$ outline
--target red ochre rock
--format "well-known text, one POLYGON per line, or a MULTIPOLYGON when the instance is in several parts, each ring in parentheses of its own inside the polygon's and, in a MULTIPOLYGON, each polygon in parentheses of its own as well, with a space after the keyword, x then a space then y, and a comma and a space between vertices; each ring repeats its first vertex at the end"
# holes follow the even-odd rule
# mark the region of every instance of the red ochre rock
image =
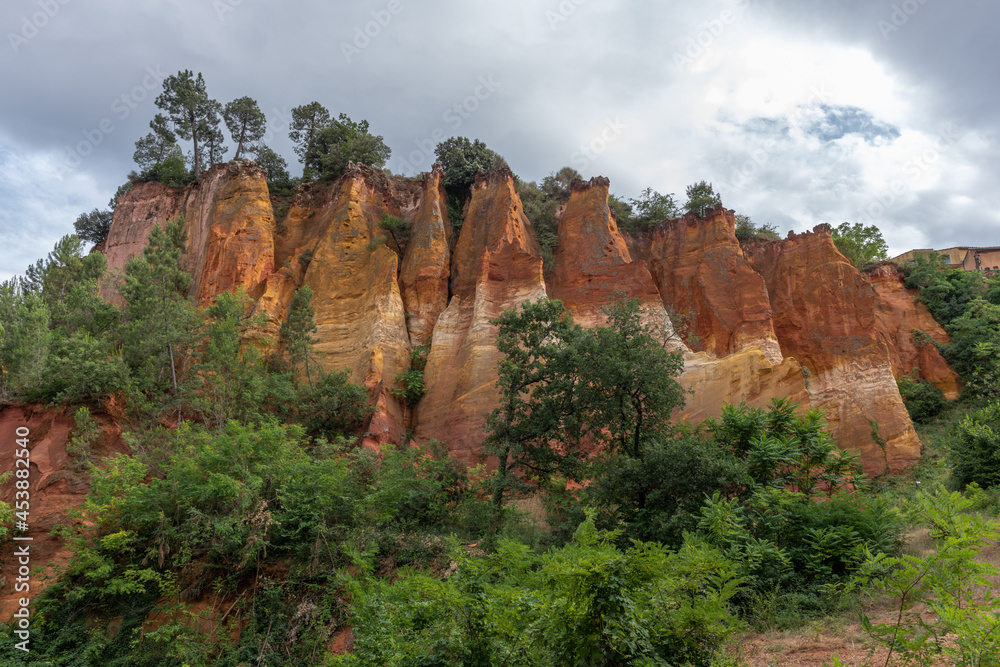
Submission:
POLYGON ((750 266, 735 236, 734 212, 721 207, 706 210, 704 219, 690 213, 681 218, 663 223, 652 232, 648 254, 650 267, 663 300, 674 312, 687 319, 685 340, 694 351, 706 351, 710 356, 721 358, 749 347, 758 347, 773 364, 780 364, 784 358, 772 325, 771 306, 763 278, 750 266))
POLYGON ((942 390, 946 398, 950 400, 958 397, 960 389, 957 374, 952 370, 931 341, 918 342, 914 337, 914 331, 923 332, 934 342, 944 344, 950 342, 948 335, 932 316, 926 306, 918 300, 919 291, 904 287, 902 269, 893 264, 884 262, 864 274, 876 292, 876 328, 888 348, 893 371, 895 377, 908 376, 917 370, 917 376, 942 390))
POLYGON ((870 284, 835 248, 828 225, 819 225, 812 233, 792 234, 785 240, 755 247, 750 256, 751 264, 765 278, 773 314, 774 328, 784 354, 795 358, 807 372, 807 385, 813 405, 824 411, 834 437, 842 448, 858 452, 868 473, 882 473, 885 469, 898 470, 919 459, 921 445, 900 397, 893 375, 888 350, 878 331, 876 321, 877 294, 870 284), (872 436, 869 420, 876 422, 886 445, 884 453, 872 436))
POLYGON ((500 169, 477 178, 452 260, 451 271, 451 300, 439 317, 434 330, 424 378, 426 393, 416 409, 416 440, 421 441, 436 439, 446 443, 453 455, 470 465, 478 464, 483 442, 485 417, 498 403, 496 362, 500 356, 495 344, 497 329, 488 322, 507 309, 546 296, 542 273, 542 258, 509 171, 500 169))

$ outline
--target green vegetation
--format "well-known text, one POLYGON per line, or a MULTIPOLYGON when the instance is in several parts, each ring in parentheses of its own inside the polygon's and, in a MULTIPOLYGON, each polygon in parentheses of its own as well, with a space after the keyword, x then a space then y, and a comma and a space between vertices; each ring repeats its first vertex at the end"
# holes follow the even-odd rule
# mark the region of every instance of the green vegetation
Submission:
POLYGON ((777 240, 779 239, 777 228, 772 225, 765 223, 759 226, 753 223, 750 216, 745 214, 735 214, 735 235, 738 241, 745 243, 763 242, 777 240))
POLYGON ((850 224, 845 222, 831 229, 834 242, 837 248, 856 268, 861 269, 875 261, 887 259, 888 247, 879 229, 875 225, 865 226, 860 223, 850 224))
POLYGON ((243 151, 254 152, 256 148, 256 143, 263 138, 266 128, 266 118, 255 100, 247 96, 236 99, 227 104, 222 112, 222 116, 236 146, 234 160, 239 160, 243 151))
POLYGON ((705 181, 700 182, 690 185, 686 189, 687 200, 684 205, 684 212, 691 213, 699 217, 704 217, 706 209, 721 205, 721 198, 719 194, 714 191, 713 186, 705 181))
POLYGON ((214 140, 219 122, 220 104, 208 97, 204 79, 200 72, 196 78, 190 70, 183 70, 177 74, 166 77, 163 81, 163 92, 156 98, 156 105, 165 113, 164 120, 172 124, 178 136, 193 143, 193 176, 196 181, 200 176, 204 148, 199 142, 214 140))
POLYGON ((507 167, 505 160, 498 154, 487 147, 485 143, 477 139, 472 141, 465 137, 452 137, 439 143, 435 149, 435 155, 444 168, 445 174, 442 183, 448 192, 456 195, 463 199, 467 198, 469 188, 473 183, 477 173, 500 167, 507 167))

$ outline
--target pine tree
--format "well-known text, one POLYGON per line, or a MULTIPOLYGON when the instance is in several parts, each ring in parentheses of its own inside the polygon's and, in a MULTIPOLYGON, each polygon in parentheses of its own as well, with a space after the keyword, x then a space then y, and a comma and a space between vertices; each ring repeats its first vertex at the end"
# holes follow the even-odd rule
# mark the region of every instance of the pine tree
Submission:
POLYGON ((256 101, 249 97, 242 97, 228 103, 222 113, 227 127, 230 132, 232 139, 237 145, 234 159, 239 160, 244 150, 251 151, 259 140, 263 138, 266 128, 266 119, 264 114, 260 109, 256 101))
POLYGON ((167 121, 172 122, 178 135, 183 139, 193 141, 193 170, 195 179, 199 178, 201 169, 201 148, 200 143, 206 130, 218 126, 218 103, 208 97, 203 77, 200 72, 196 78, 190 70, 183 70, 177 74, 166 77, 163 82, 163 92, 156 98, 156 105, 165 112, 167 121))
POLYGON ((311 335, 318 330, 314 320, 315 310, 311 303, 313 294, 311 288, 304 286, 295 292, 291 305, 288 318, 282 325, 280 332, 280 340, 289 361, 296 368, 303 367, 310 389, 314 388, 310 368, 313 358, 312 346, 319 340, 311 335))

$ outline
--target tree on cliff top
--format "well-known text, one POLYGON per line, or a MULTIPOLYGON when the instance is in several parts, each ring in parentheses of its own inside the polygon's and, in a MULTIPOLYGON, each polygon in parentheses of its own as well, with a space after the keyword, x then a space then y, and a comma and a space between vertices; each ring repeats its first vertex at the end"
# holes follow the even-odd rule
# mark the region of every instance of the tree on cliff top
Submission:
POLYGON ((311 180, 318 175, 313 173, 311 165, 315 162, 315 150, 316 138, 321 131, 330 124, 330 112, 318 102, 314 101, 308 104, 293 108, 291 114, 292 118, 289 130, 289 137, 295 144, 294 149, 304 167, 303 180, 311 180))
POLYGON ((203 77, 200 72, 196 78, 190 70, 183 70, 177 74, 166 77, 163 82, 163 91, 156 99, 156 106, 164 111, 166 120, 173 123, 177 133, 183 139, 193 141, 193 172, 196 180, 200 175, 201 165, 201 148, 199 143, 208 129, 218 125, 218 104, 208 97, 203 77))
POLYGON ((714 191, 713 186, 705 181, 700 182, 690 185, 686 189, 686 195, 688 199, 684 206, 684 212, 693 213, 698 217, 704 217, 706 209, 721 205, 721 199, 719 194, 714 191))
POLYGON ((465 137, 452 137, 436 145, 435 154, 438 161, 444 166, 445 175, 441 182, 447 190, 463 199, 467 196, 467 190, 474 182, 476 173, 499 167, 507 167, 506 161, 498 154, 487 147, 485 143, 477 139, 472 141, 465 137))
POLYGON ((83 240, 95 244, 99 244, 105 240, 109 232, 113 215, 111 210, 100 210, 96 208, 89 213, 81 213, 74 223, 74 228, 78 237, 83 240))
POLYGON ((263 138, 266 128, 266 117, 259 107, 257 102, 251 98, 244 96, 228 103, 223 110, 222 114, 233 140, 237 146, 234 159, 238 160, 245 149, 251 150, 254 145, 263 138))
POLYGON ((384 142, 382 136, 372 135, 369 131, 369 124, 366 119, 355 123, 346 114, 340 113, 339 118, 320 130, 314 139, 312 154, 306 162, 306 168, 309 173, 320 175, 324 179, 335 179, 343 174, 349 162, 364 164, 380 169, 385 165, 391 154, 391 150, 384 142))
POLYGON ((832 229, 833 241, 837 248, 848 260, 854 266, 859 269, 875 261, 887 259, 888 247, 879 229, 875 225, 866 226, 860 223, 852 224, 845 222, 832 229))

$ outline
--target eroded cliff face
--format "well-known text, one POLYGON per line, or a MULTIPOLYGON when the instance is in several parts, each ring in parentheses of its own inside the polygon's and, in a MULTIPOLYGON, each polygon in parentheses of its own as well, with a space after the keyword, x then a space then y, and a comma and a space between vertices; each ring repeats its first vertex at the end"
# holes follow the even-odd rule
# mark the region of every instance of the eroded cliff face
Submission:
POLYGON ((476 180, 452 260, 451 271, 451 299, 434 327, 424 378, 426 393, 416 409, 416 439, 424 441, 435 439, 445 442, 456 457, 469 464, 476 464, 482 451, 484 416, 497 406, 496 365, 499 355, 495 343, 497 330, 488 322, 507 309, 546 296, 540 249, 533 235, 509 171, 493 171, 476 180))
POLYGON ((665 335, 672 335, 672 328, 646 262, 633 260, 608 205, 609 179, 596 177, 587 182, 578 181, 571 184, 571 194, 559 220, 558 241, 554 255, 554 270, 547 282, 550 298, 561 300, 572 314, 575 322, 586 328, 602 326, 607 322, 602 310, 618 294, 627 298, 638 298, 647 317, 666 327, 665 335))
POLYGON ((780 364, 783 356, 772 325, 771 306, 763 278, 750 266, 735 236, 734 213, 720 206, 706 211, 705 219, 690 215, 660 225, 652 235, 648 253, 650 266, 662 299, 674 312, 688 319, 686 340, 693 350, 707 352, 711 357, 721 358, 749 347, 758 347, 772 363, 780 364))
MULTIPOLYGON (((18 608, 18 599, 23 596, 35 600, 51 582, 47 577, 66 565, 72 555, 63 540, 50 533, 58 525, 74 525, 69 512, 82 504, 90 486, 87 477, 72 467, 66 451, 66 445, 75 423, 67 409, 36 406, 8 406, 0 409, 0 474, 15 470, 18 427, 29 428, 28 447, 30 453, 28 518, 30 542, 7 542, 0 557, 3 563, 3 585, 0 591, 0 621, 7 621, 18 608), (15 591, 20 563, 14 556, 14 548, 29 544, 29 591, 15 591)), ((95 446, 94 456, 99 457, 127 450, 120 438, 120 431, 112 425, 104 423, 101 435, 95 446)), ((14 506, 17 501, 15 483, 13 475, 0 489, 0 499, 14 506)))
POLYGON ((765 279, 772 309, 774 326, 782 351, 799 362, 808 372, 808 387, 813 405, 824 411, 834 436, 843 448, 859 452, 868 472, 881 472, 887 467, 896 471, 919 459, 921 446, 898 392, 887 347, 877 331, 876 310, 878 299, 875 290, 835 248, 828 225, 819 225, 812 233, 792 234, 785 240, 756 247, 750 256, 752 265, 765 279), (873 439, 868 419, 878 422, 880 435, 887 442, 885 453, 873 439))
POLYGON ((887 346, 894 375, 898 378, 914 374, 941 389, 948 400, 957 398, 960 391, 957 374, 951 369, 932 343, 918 339, 920 331, 936 343, 949 343, 949 337, 942 327, 938 324, 924 304, 918 300, 919 292, 904 287, 902 270, 894 264, 884 262, 865 274, 866 279, 870 282, 877 296, 875 311, 877 332, 887 346))
POLYGON ((378 170, 352 165, 340 180, 301 186, 276 225, 262 174, 252 163, 216 166, 197 184, 178 190, 143 183, 121 198, 105 250, 114 269, 141 252, 152 226, 183 212, 188 226, 187 266, 196 279, 191 293, 205 304, 222 291, 244 287, 266 323, 250 335, 260 347, 273 346, 296 289, 306 284, 313 290, 321 363, 329 370, 349 370, 353 381, 364 384, 377 411, 365 436, 368 444, 402 443, 409 427, 418 441, 441 440, 460 459, 472 465, 481 459, 484 416, 497 405, 495 328, 488 322, 506 309, 547 295, 564 301, 578 322, 589 328, 606 322, 601 310, 618 292, 641 299, 647 319, 662 324, 665 337, 673 335, 667 309, 690 313, 695 352, 676 341, 686 358, 681 383, 691 391, 677 417, 696 422, 719 413, 724 402, 763 406, 780 397, 824 409, 840 446, 860 452, 870 472, 901 468, 919 456, 919 445, 892 378, 919 366, 923 375, 954 395, 954 375, 931 347, 911 345, 910 329, 919 329, 942 341, 943 333, 886 268, 867 281, 837 252, 826 229, 744 251, 735 238, 733 213, 719 207, 701 219, 690 216, 664 223, 650 234, 626 243, 608 206, 608 179, 574 183, 560 220, 553 272, 543 280, 541 253, 508 171, 494 171, 476 180, 457 242, 451 236, 439 169, 419 179, 388 177, 378 170), (404 409, 392 392, 397 376, 408 369, 411 347, 429 344, 424 397, 412 411, 404 409), (386 212, 412 223, 410 241, 397 245, 378 224, 386 212), (868 419, 876 420, 888 445, 884 455, 871 437, 868 419))

